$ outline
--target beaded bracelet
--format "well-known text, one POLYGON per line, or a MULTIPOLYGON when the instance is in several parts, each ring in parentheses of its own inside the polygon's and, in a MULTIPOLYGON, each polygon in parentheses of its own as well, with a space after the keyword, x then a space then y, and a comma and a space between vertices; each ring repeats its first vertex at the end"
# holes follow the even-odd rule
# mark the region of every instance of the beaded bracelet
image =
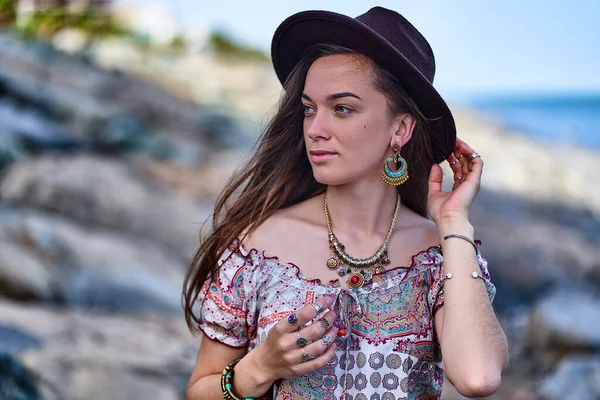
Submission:
MULTIPOLYGON (((221 378, 221 387, 224 399, 227 400, 256 400, 253 398, 247 397, 242 399, 233 393, 233 387, 234 367, 241 359, 241 357, 234 360, 227 364, 222 373, 221 378)), ((266 394, 257 399, 261 400, 271 400, 271 391, 269 390, 266 394)))

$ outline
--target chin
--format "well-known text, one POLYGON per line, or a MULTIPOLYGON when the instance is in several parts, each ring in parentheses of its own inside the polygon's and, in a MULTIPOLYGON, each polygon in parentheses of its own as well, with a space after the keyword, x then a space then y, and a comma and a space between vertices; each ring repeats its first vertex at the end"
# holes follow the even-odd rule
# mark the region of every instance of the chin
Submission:
POLYGON ((326 185, 339 185, 344 184, 349 182, 350 180, 348 176, 340 176, 339 174, 325 173, 325 171, 317 171, 313 166, 313 176, 316 181, 321 184, 326 185))

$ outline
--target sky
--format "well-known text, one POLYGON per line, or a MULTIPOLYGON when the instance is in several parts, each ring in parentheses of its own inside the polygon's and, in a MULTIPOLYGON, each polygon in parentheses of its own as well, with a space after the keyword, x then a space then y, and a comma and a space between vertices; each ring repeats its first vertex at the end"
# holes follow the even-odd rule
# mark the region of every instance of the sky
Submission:
POLYGON ((600 92, 600 1, 596 0, 416 0, 374 1, 338 0, 321 1, 255 0, 251 1, 179 0, 164 0, 172 7, 177 21, 185 29, 223 29, 242 42, 268 51, 273 32, 285 18, 297 12, 310 9, 323 9, 356 17, 376 5, 392 9, 404 15, 429 41, 435 53, 437 66, 434 84, 443 95, 458 97, 465 95, 492 93, 600 92))

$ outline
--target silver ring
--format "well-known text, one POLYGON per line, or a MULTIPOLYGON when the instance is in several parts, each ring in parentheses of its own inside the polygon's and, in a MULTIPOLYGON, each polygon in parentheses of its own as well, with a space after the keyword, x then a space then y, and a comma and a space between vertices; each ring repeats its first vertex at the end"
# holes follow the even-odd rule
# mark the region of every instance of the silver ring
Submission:
POLYGON ((475 152, 469 156, 469 161, 471 161, 475 158, 481 158, 481 155, 477 152, 475 152))
POLYGON ((316 309, 317 315, 321 313, 324 309, 325 307, 320 302, 316 301, 311 305, 316 309))
POLYGON ((330 336, 326 335, 323 337, 323 341, 324 345, 328 347, 332 342, 332 338, 330 336))
POLYGON ((287 317, 287 323, 291 325, 296 326, 298 321, 298 318, 296 314, 294 312, 287 317))
POLYGON ((300 347, 304 347, 308 342, 306 338, 301 337, 299 332, 297 332, 298 340, 297 338, 296 344, 300 347))
POLYGON ((315 358, 315 357, 307 353, 306 352, 304 348, 302 350, 302 362, 310 361, 311 360, 315 358))

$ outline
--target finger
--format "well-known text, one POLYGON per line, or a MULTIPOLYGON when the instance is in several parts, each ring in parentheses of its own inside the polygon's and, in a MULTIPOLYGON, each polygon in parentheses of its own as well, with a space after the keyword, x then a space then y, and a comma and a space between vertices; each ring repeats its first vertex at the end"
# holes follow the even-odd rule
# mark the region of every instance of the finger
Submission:
POLYGON ((474 157, 469 163, 471 171, 466 180, 477 185, 480 184, 484 163, 480 157, 474 157))
MULTIPOLYGON (((293 323, 291 323, 291 315, 278 322, 278 324, 283 324, 282 329, 285 332, 292 332, 297 330, 300 326, 304 325, 315 318, 317 315, 317 309, 311 304, 310 304, 292 314, 296 316, 296 321, 293 323)), ((325 296, 320 299, 317 302, 323 306, 323 309, 328 309, 334 301, 334 298, 329 296, 325 296)))
POLYGON ((454 151, 454 155, 458 160, 459 164, 460 163, 462 175, 464 175, 468 174, 469 170, 469 163, 467 157, 463 156, 461 152, 459 147, 457 147, 454 151))
POLYGON ((301 351, 299 356, 300 364, 295 367, 295 373, 299 376, 304 375, 315 370, 319 369, 323 367, 334 357, 337 347, 337 343, 332 343, 325 352, 308 361, 302 361, 302 355, 301 351))
POLYGON ((462 171, 462 167, 460 162, 457 158, 453 152, 449 157, 448 160, 449 162, 454 175, 454 180, 462 179, 463 172, 462 171))
POLYGON ((442 190, 442 185, 443 175, 442 168, 437 164, 433 164, 431 168, 428 185, 429 187, 429 193, 437 192, 442 190))
MULTIPOLYGON (((308 354, 314 357, 320 356, 322 354, 333 344, 337 334, 339 328, 335 327, 331 327, 322 337, 305 346, 304 351, 308 354)), ((302 349, 300 349, 300 359, 302 356, 302 349)))
POLYGON ((310 342, 315 341, 323 336, 330 328, 333 324, 337 316, 334 311, 329 311, 324 317, 320 319, 313 322, 313 323, 299 331, 299 336, 306 339, 310 342))

